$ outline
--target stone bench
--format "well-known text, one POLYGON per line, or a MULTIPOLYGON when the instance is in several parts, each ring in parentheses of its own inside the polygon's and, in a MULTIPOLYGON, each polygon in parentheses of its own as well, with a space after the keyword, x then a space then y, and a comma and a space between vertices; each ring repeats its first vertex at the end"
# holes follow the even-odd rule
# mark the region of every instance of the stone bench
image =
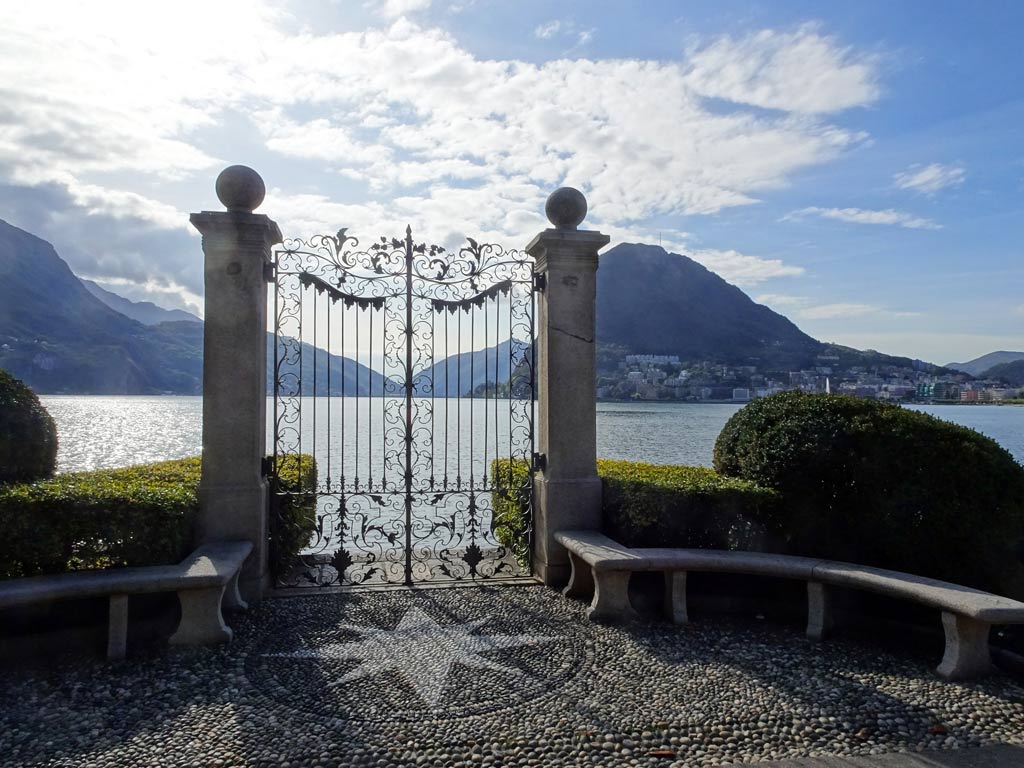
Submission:
POLYGON ((674 622, 687 623, 686 574, 690 571, 717 572, 801 579, 807 582, 808 598, 807 637, 816 640, 824 639, 833 626, 829 586, 855 588, 918 602, 941 611, 945 637, 945 654, 936 672, 945 679, 966 679, 990 672, 989 633, 992 624, 1024 624, 1024 603, 982 591, 919 576, 853 564, 804 557, 754 552, 661 548, 628 548, 595 531, 556 532, 556 540, 568 549, 572 571, 570 581, 564 592, 568 597, 593 598, 586 615, 593 620, 622 620, 636 617, 628 595, 629 574, 638 571, 660 571, 666 573, 665 610, 674 622))
POLYGON ((232 631, 224 622, 221 608, 242 609, 247 608, 238 591, 238 578, 243 563, 253 548, 249 541, 229 541, 203 544, 178 565, 130 567, 23 578, 0 583, 0 609, 58 600, 109 596, 109 614, 107 656, 111 659, 121 659, 125 656, 128 621, 128 595, 177 591, 181 606, 181 620, 169 643, 180 645, 200 645, 226 642, 232 638, 232 631))

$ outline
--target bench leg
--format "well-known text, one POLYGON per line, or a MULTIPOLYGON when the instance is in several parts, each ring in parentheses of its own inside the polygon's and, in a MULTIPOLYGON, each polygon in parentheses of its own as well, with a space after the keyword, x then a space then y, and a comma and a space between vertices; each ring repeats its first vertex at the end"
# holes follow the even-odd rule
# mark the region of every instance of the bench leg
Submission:
POLYGON ((570 598, 586 599, 592 597, 595 587, 591 567, 570 550, 569 557, 571 568, 570 578, 567 586, 563 589, 562 594, 570 598))
POLYGON ((688 624, 687 601, 686 597, 687 571, 665 571, 665 600, 664 607, 666 613, 673 622, 678 625, 688 624))
POLYGON ((181 619, 178 629, 170 638, 170 643, 177 645, 203 645, 227 642, 232 638, 232 631, 224 622, 221 609, 225 586, 221 586, 206 589, 184 590, 178 592, 181 605, 181 619))
POLYGON ((109 600, 107 659, 112 660, 121 660, 125 658, 126 650, 128 619, 128 595, 111 595, 109 600))
POLYGON ((946 638, 944 656, 936 672, 946 680, 964 680, 988 674, 991 670, 989 647, 989 636, 990 624, 963 616, 943 611, 942 620, 946 638))
POLYGON ((628 593, 628 588, 631 571, 593 571, 593 577, 595 586, 593 599, 590 606, 587 610, 587 616, 592 620, 628 620, 638 618, 631 604, 628 593))
POLYGON ((247 602, 241 597, 238 585, 241 572, 241 568, 239 568, 228 582, 225 590, 223 602, 223 608, 227 610, 235 610, 242 611, 247 610, 248 606, 247 602))
POLYGON ((831 602, 831 597, 828 586, 820 582, 808 581, 807 585, 808 601, 808 619, 806 633, 809 639, 819 641, 825 639, 831 632, 834 626, 831 602))

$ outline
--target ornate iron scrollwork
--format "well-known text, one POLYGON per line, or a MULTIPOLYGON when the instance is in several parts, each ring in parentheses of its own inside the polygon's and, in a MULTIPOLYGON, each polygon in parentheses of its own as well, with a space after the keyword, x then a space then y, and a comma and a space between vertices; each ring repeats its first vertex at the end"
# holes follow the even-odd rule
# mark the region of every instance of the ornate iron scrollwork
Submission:
MULTIPOLYGON (((273 415, 275 456, 312 453, 318 466, 314 531, 297 560, 278 575, 280 585, 324 586, 500 578, 527 574, 532 496, 529 476, 533 451, 534 395, 534 264, 528 254, 471 240, 455 251, 414 241, 409 227, 403 239, 383 237, 363 249, 347 229, 306 240, 289 240, 277 249, 274 298, 273 415), (526 467, 514 491, 522 512, 517 543, 502 538, 495 523, 496 458, 526 467)), ((275 482, 275 497, 287 493, 275 482)))

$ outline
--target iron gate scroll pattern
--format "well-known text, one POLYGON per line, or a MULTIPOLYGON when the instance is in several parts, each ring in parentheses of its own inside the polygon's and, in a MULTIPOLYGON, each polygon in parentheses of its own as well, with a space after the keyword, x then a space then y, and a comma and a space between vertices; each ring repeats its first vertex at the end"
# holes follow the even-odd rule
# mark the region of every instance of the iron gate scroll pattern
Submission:
MULTIPOLYGON (((529 574, 532 492, 530 473, 493 472, 495 458, 529 468, 533 451, 534 395, 534 263, 526 253, 470 240, 456 252, 414 241, 409 227, 404 239, 382 237, 364 249, 346 230, 305 240, 287 240, 275 253, 273 384, 274 468, 287 455, 314 456, 317 466, 315 531, 295 564, 278 574, 278 586, 374 585, 514 577, 529 574), (496 531, 494 498, 499 486, 526 507, 518 547, 496 531)), ((286 493, 275 480, 272 472, 272 496, 279 501, 286 493)))

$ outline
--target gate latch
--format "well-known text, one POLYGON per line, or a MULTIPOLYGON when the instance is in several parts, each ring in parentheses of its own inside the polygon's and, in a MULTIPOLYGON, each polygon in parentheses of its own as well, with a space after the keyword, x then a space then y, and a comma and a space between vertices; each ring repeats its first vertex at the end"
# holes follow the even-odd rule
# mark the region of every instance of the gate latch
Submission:
POLYGON ((532 454, 533 464, 533 469, 536 471, 545 471, 547 467, 547 458, 545 453, 535 452, 532 454))

